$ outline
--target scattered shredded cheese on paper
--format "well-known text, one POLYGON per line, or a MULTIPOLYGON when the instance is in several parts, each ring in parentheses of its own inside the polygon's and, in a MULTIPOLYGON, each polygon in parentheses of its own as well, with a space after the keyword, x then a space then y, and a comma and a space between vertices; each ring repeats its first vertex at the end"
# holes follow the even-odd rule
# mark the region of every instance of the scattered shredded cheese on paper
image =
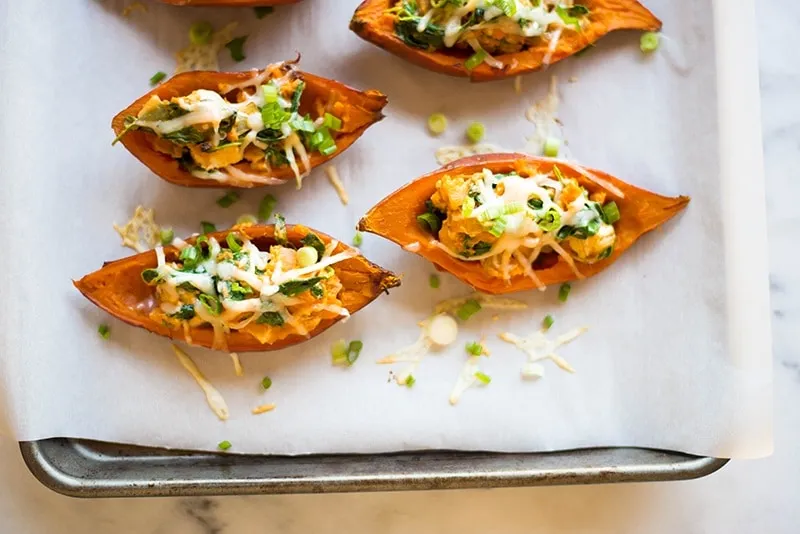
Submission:
POLYGON ((240 358, 237 353, 230 353, 229 355, 232 361, 234 368, 235 374, 240 377, 244 375, 244 370, 241 364, 240 358))
POLYGON ((227 404, 225 400, 219 392, 205 377, 191 357, 176 345, 172 344, 173 351, 181 364, 189 373, 194 379, 203 391, 209 406, 219 419, 225 422, 229 417, 229 412, 227 404))
POLYGON ((252 415, 256 415, 272 411, 276 408, 276 404, 272 403, 260 405, 252 409, 252 415))
POLYGON ((175 71, 176 74, 189 71, 200 70, 208 70, 219 71, 219 66, 218 55, 225 45, 233 39, 233 33, 239 23, 235 22, 231 22, 218 31, 214 32, 209 43, 201 45, 190 44, 186 47, 176 53, 177 65, 175 71))
POLYGON ((442 147, 436 150, 435 156, 438 164, 444 165, 465 157, 482 154, 505 152, 502 148, 496 145, 488 143, 479 143, 471 145, 447 146, 442 147))
POLYGON ((121 227, 115 224, 112 226, 122 239, 122 245, 132 249, 139 253, 144 252, 153 248, 158 244, 160 228, 155 222, 154 217, 154 210, 145 208, 140 205, 136 207, 133 217, 121 227))
POLYGON ((544 368, 535 363, 544 359, 550 359, 563 370, 575 374, 575 369, 565 360, 555 353, 556 349, 573 341, 588 330, 587 326, 568 331, 553 340, 548 339, 543 331, 538 331, 528 337, 521 337, 508 332, 497 334, 500 339, 514 345, 528 355, 528 361, 522 373, 525 378, 539 378, 544 375, 544 368))
POLYGON ((329 165, 325 170, 327 176, 330 183, 336 191, 343 205, 347 205, 349 201, 349 196, 339 176, 337 168, 333 165, 329 165))
POLYGON ((525 302, 515 299, 486 294, 478 292, 474 292, 466 296, 443 300, 436 305, 434 312, 435 314, 453 312, 470 300, 475 300, 480 304, 482 309, 503 310, 509 311, 526 309, 528 306, 525 302))

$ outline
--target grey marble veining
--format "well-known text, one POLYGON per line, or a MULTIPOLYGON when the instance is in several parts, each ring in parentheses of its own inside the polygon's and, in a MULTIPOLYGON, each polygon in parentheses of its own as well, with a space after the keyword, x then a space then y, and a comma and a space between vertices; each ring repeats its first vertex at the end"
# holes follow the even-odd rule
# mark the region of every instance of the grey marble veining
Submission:
POLYGON ((800 344, 796 343, 800 301, 800 273, 796 243, 800 228, 796 195, 800 190, 797 166, 800 160, 800 69, 794 37, 800 22, 800 3, 796 0, 763 0, 758 3, 759 17, 763 127, 767 178, 775 366, 776 454, 768 460, 733 463, 708 479, 683 483, 384 494, 80 501, 58 496, 39 486, 23 466, 16 446, 4 426, 0 426, 0 534, 54 533, 239 534, 259 533, 306 534, 343 533, 471 533, 502 532, 508 534, 542 532, 583 533, 752 533, 795 534, 800 524, 797 502, 800 492, 800 457, 794 451, 800 435, 800 344))

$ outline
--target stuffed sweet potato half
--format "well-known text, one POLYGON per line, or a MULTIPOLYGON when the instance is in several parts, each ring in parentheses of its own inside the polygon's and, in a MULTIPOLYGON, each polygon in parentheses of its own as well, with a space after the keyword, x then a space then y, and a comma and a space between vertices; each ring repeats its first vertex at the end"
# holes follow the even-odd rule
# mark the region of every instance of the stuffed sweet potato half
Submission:
POLYGON ((518 154, 491 154, 465 158, 456 161, 403 187, 380 202, 359 222, 359 229, 381 235, 418 254, 480 291, 497 294, 536 288, 590 276, 608 267, 643 234, 661 225, 685 207, 689 197, 666 197, 632 186, 602 172, 584 169, 567 162, 518 154))
POLYGON ((636 0, 583 0, 580 4, 562 0, 366 0, 357 8, 349 27, 362 38, 423 67, 449 75, 469 77, 475 81, 492 80, 534 71, 570 56, 589 46, 611 31, 625 29, 654 31, 661 29, 661 22, 636 0))
POLYGON ((354 249, 323 234, 301 226, 243 226, 190 239, 106 264, 99 270, 73 283, 83 295, 110 314, 130 324, 170 338, 182 339, 190 344, 233 352, 277 350, 303 341, 319 334, 335 323, 367 305, 384 291, 401 283, 395 275, 369 262, 354 249))
POLYGON ((360 137, 368 127, 383 117, 381 111, 388 101, 379 91, 361 92, 334 81, 296 70, 294 61, 270 65, 265 70, 233 73, 198 71, 179 74, 137 100, 113 119, 112 126, 117 137, 130 152, 161 178, 176 184, 193 187, 236 187, 243 188, 279 184, 294 179, 299 186, 311 169, 341 153, 360 137))

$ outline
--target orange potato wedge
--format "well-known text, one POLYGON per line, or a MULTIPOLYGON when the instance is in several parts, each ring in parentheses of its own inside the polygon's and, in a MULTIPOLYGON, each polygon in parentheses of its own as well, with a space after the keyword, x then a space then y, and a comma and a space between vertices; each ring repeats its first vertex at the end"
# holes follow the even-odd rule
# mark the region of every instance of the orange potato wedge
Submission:
MULTIPOLYGON (((156 252, 150 251, 106 263, 102 268, 74 282, 75 287, 94 304, 119 319, 129 324, 172 339, 182 339, 193 345, 212 348, 214 339, 213 329, 207 326, 190 329, 188 339, 182 329, 173 330, 150 318, 149 314, 155 304, 155 288, 144 283, 141 277, 142 270, 157 266, 156 252)), ((398 277, 358 255, 335 264, 333 267, 343 286, 339 296, 343 306, 352 314, 369 304, 383 292, 400 284, 398 277)), ((261 344, 251 334, 232 330, 226 337, 228 350, 232 352, 269 351, 281 349, 307 340, 323 332, 340 320, 340 316, 332 319, 324 319, 307 337, 295 334, 271 344, 261 344)), ((236 232, 247 236, 261 250, 268 250, 269 246, 275 244, 274 225, 236 226, 236 232)), ((329 235, 297 225, 287 225, 288 242, 299 244, 303 236, 312 230, 327 245, 332 239, 329 235)), ((207 234, 218 240, 223 248, 227 248, 226 239, 229 230, 207 234)), ((177 247, 167 246, 164 250, 167 261, 175 261, 179 253, 177 247)), ((339 241, 334 253, 353 249, 339 241)), ((194 243, 193 237, 186 242, 194 243)))
MULTIPOLYGON (((343 152, 363 134, 367 128, 383 118, 382 110, 388 101, 385 95, 375 90, 359 91, 336 81, 298 71, 306 86, 300 102, 300 113, 312 112, 314 101, 321 101, 331 105, 338 103, 344 104, 345 116, 341 117, 343 127, 334 136, 338 150, 328 157, 316 152, 310 156, 312 168, 332 159, 343 152)), ((124 131, 126 117, 137 116, 152 95, 156 95, 163 100, 187 95, 200 88, 219 92, 222 86, 242 83, 263 71, 252 70, 243 72, 194 71, 178 74, 138 99, 114 117, 112 127, 117 137, 124 131)), ((194 177, 179 165, 178 160, 155 150, 151 141, 155 134, 133 130, 124 135, 120 141, 133 155, 158 176, 174 184, 190 187, 211 188, 250 188, 264 185, 248 181, 222 182, 194 177)), ((275 179, 275 183, 282 183, 296 179, 288 164, 268 171, 246 169, 248 173, 275 179)))
POLYGON ((397 15, 386 12, 399 0, 364 0, 354 13, 349 28, 367 41, 427 69, 454 76, 468 77, 473 81, 495 80, 535 71, 571 56, 593 44, 611 31, 628 29, 633 30, 656 31, 661 29, 662 22, 636 0, 583 0, 579 2, 590 10, 588 25, 580 31, 565 31, 552 51, 548 40, 540 38, 535 45, 518 52, 493 56, 503 64, 503 68, 494 68, 483 62, 471 71, 465 67, 464 62, 473 52, 453 48, 436 50, 426 50, 409 46, 395 32, 395 22, 397 15))
MULTIPOLYGON (((568 162, 521 154, 509 153, 480 155, 460 159, 410 183, 391 194, 370 210, 359 222, 359 229, 379 235, 413 251, 419 245, 415 252, 428 260, 441 270, 448 272, 479 291, 492 294, 501 294, 532 289, 536 287, 531 279, 523 275, 512 277, 508 283, 487 273, 478 262, 467 262, 451 256, 432 244, 434 237, 419 226, 415 218, 426 211, 425 202, 435 192, 437 181, 446 174, 472 174, 487 168, 495 173, 530 170, 548 174, 555 164, 566 178, 574 178, 590 192, 606 191, 608 200, 616 201, 621 217, 614 227, 618 236, 613 252, 608 258, 592 264, 575 262, 584 277, 592 276, 607 268, 623 254, 639 237, 663 224, 684 208, 690 199, 684 196, 666 197, 638 188, 600 171, 578 167, 568 162)), ((578 278, 566 261, 555 253, 540 257, 533 265, 534 272, 544 285, 558 284, 578 278)))

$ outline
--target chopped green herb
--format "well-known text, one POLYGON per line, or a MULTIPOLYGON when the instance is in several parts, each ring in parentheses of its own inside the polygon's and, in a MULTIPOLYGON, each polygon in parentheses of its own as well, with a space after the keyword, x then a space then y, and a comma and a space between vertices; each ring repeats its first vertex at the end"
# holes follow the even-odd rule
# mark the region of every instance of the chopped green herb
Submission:
POLYGON ((218 449, 224 451, 229 449, 233 446, 232 445, 230 441, 224 440, 225 441, 221 441, 218 445, 218 449))
POLYGON ((571 285, 569 283, 565 283, 560 286, 558 296, 559 301, 566 302, 570 293, 571 289, 571 285))
POLYGON ((259 204, 258 213, 258 219, 265 222, 269 220, 277 203, 277 199, 271 194, 266 194, 259 204))
POLYGON ((150 78, 150 85, 153 86, 157 85, 167 77, 166 73, 162 71, 160 71, 156 73, 150 78))
POLYGON ((542 324, 544 329, 544 330, 548 330, 554 323, 554 319, 551 314, 550 316, 549 314, 544 317, 542 324))
POLYGON ((430 232, 434 234, 438 233, 441 227, 441 221, 435 214, 428 212, 425 213, 417 216, 417 221, 420 226, 425 230, 430 232))
POLYGON ((427 122, 427 126, 430 133, 435 136, 441 135, 446 130, 447 126, 447 119, 445 115, 441 113, 435 113, 430 115, 427 122))
POLYGON ((276 240, 279 244, 284 246, 288 245, 288 236, 285 219, 282 215, 276 213, 274 216, 275 220, 274 235, 276 240))
POLYGON ((212 233, 216 231, 216 227, 213 223, 206 221, 201 221, 201 233, 205 235, 206 234, 212 233))
POLYGON ((265 376, 261 381, 261 385, 264 390, 268 390, 272 385, 272 381, 270 377, 269 376, 265 376))
POLYGON ((199 21, 192 24, 189 31, 190 42, 194 45, 198 45, 199 46, 209 44, 213 36, 213 27, 210 22, 204 21, 199 21))
POLYGON ((203 305, 210 314, 216 316, 221 314, 223 308, 221 302, 214 296, 204 293, 200 293, 197 298, 203 305))
POLYGON ((190 304, 185 304, 178 310, 179 311, 169 316, 181 320, 189 320, 195 317, 195 313, 194 306, 190 304))
POLYGON ((363 343, 359 340, 355 340, 348 343, 347 354, 347 360, 351 366, 358 358, 363 347, 363 343))
POLYGON ((273 312, 270 311, 262 313, 256 321, 257 324, 266 324, 270 326, 284 326, 285 321, 282 315, 278 312, 273 312))
POLYGON ((258 19, 262 19, 268 15, 274 12, 275 8, 270 6, 264 7, 255 7, 254 10, 255 14, 258 19))
POLYGON ((246 41, 248 36, 241 36, 233 39, 229 42, 224 45, 230 52, 232 60, 239 62, 245 59, 246 57, 244 53, 244 45, 246 41))
POLYGON ((312 286, 325 279, 324 277, 312 277, 312 278, 301 280, 294 280, 280 284, 279 289, 280 293, 289 297, 298 295, 306 291, 310 290, 312 286))
POLYGON ((354 236, 352 242, 353 246, 360 247, 363 243, 363 235, 361 232, 357 231, 354 236))
POLYGON ((660 44, 660 34, 653 32, 647 32, 642 35, 640 41, 640 48, 643 53, 650 53, 654 52, 659 48, 660 44))
POLYGON ((98 334, 104 339, 109 339, 110 335, 110 329, 106 324, 102 324, 98 326, 98 334))
POLYGON ((436 274, 431 274, 429 277, 429 283, 430 287, 434 289, 438 289, 440 286, 440 277, 436 274))
POLYGON ((167 245, 171 244, 174 239, 174 233, 173 229, 169 228, 162 228, 159 233, 159 239, 162 245, 167 245))
MULTIPOLYGON (((314 232, 310 232, 302 238, 301 243, 306 246, 314 249, 317 253, 317 258, 321 258, 325 253, 325 245, 319 237, 314 232)), ((316 263, 316 259, 310 263, 316 263)))
POLYGON ((149 285, 154 285, 160 281, 160 275, 158 270, 153 268, 149 269, 142 270, 141 276, 142 280, 149 285))
POLYGON ((219 206, 223 208, 228 208, 240 199, 240 194, 235 191, 230 191, 221 197, 216 201, 219 206))
POLYGON ((412 387, 416 382, 416 380, 413 375, 408 375, 404 383, 406 387, 412 387))
POLYGON ((203 258, 198 246, 187 246, 182 249, 178 258, 183 262, 183 270, 190 270, 196 267, 203 258))
POLYGON ((474 299, 470 299, 458 308, 456 312, 457 317, 463 321, 467 320, 476 313, 481 310, 481 306, 479 302, 474 299))
POLYGON ((480 142, 483 138, 485 133, 485 128, 483 124, 479 122, 473 122, 466 128, 466 136, 468 140, 472 143, 476 143, 480 142))
POLYGON ((478 371, 474 373, 474 375, 476 379, 477 379, 482 383, 488 385, 491 381, 491 377, 490 377, 482 372, 478 371))
POLYGON ((466 342, 465 350, 473 356, 479 356, 483 354, 484 350, 483 345, 478 342, 472 341, 467 343, 466 342))

